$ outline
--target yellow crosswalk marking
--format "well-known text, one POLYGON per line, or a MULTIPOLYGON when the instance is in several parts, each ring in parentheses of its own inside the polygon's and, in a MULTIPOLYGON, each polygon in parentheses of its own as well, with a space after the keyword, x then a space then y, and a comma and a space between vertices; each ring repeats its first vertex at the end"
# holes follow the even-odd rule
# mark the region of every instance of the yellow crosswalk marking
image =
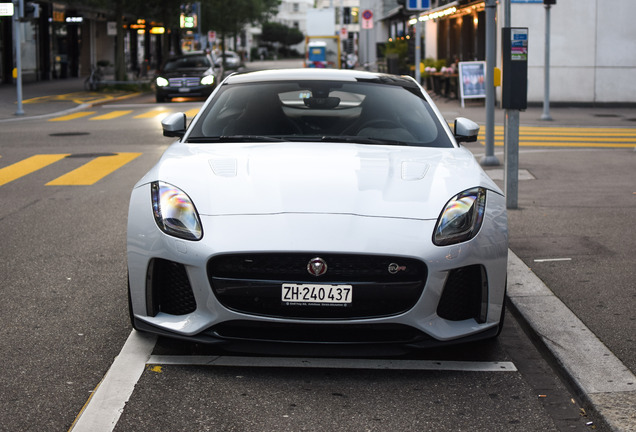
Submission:
POLYGON ((4 185, 10 182, 56 162, 70 155, 68 154, 50 154, 46 155, 35 155, 21 161, 13 164, 4 168, 0 169, 0 186, 4 185))
POLYGON ((110 174, 119 168, 141 155, 141 153, 119 153, 112 156, 100 156, 72 171, 46 184, 48 186, 86 185, 92 185, 104 177, 110 174))
POLYGON ((94 110, 90 112, 89 111, 85 111, 83 112, 79 112, 47 120, 50 121, 65 121, 72 120, 88 116, 95 114, 94 110))
POLYGON ((113 111, 109 113, 90 118, 89 120, 109 120, 124 116, 129 114, 133 111, 131 110, 121 110, 117 111, 113 111))
POLYGON ((195 108, 187 111, 185 113, 188 118, 194 118, 198 113, 200 109, 199 108, 195 108))
POLYGON ((156 109, 150 111, 143 114, 138 115, 134 117, 135 119, 154 118, 168 113, 168 111, 164 109, 156 109))

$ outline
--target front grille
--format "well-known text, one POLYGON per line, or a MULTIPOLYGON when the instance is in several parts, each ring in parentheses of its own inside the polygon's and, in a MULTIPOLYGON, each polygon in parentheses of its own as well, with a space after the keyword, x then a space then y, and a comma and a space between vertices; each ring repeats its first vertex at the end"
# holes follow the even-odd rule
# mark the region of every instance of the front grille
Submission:
POLYGON ((169 79, 169 83, 170 87, 195 87, 199 85, 200 81, 200 79, 196 77, 186 77, 182 78, 171 78, 169 79))
POLYGON ((175 315, 184 315, 196 311, 196 303, 187 273, 184 265, 172 261, 156 258, 151 261, 148 268, 147 287, 147 307, 149 315, 154 316, 159 312, 175 315))
POLYGON ((452 270, 448 275, 440 301, 437 310, 437 314, 442 318, 453 321, 458 321, 472 318, 481 323, 485 322, 487 309, 488 286, 485 268, 480 265, 474 265, 452 270))
POLYGON ((212 258, 207 265, 208 276, 215 295, 223 305, 233 310, 257 315, 292 318, 316 318, 337 319, 378 317, 401 313, 411 308, 420 297, 426 282, 427 270, 424 263, 415 259, 391 256, 361 255, 351 254, 265 253, 252 254, 223 255, 212 258), (345 305, 317 304, 292 304, 282 302, 281 297, 282 283, 332 285, 351 285, 353 290, 353 302, 345 305), (317 278, 307 271, 309 261, 317 257, 322 258, 327 264, 327 271, 317 278))
POLYGON ((229 321, 208 329, 205 333, 215 337, 230 340, 242 340, 272 342, 309 343, 414 343, 430 338, 430 337, 408 326, 394 324, 336 325, 323 324, 319 325, 301 324, 287 324, 239 321, 229 321))

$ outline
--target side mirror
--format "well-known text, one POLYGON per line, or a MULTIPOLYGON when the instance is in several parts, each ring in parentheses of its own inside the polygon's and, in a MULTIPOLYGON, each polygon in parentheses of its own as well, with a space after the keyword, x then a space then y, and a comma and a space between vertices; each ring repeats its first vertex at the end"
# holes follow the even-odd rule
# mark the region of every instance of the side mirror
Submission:
POLYGON ((455 119, 454 126, 454 137, 458 143, 465 142, 476 142, 479 132, 480 126, 473 121, 462 117, 458 117, 460 118, 455 119))
POLYGON ((163 135, 167 137, 182 137, 185 135, 187 118, 185 113, 178 112, 169 115, 161 121, 163 131, 163 135))

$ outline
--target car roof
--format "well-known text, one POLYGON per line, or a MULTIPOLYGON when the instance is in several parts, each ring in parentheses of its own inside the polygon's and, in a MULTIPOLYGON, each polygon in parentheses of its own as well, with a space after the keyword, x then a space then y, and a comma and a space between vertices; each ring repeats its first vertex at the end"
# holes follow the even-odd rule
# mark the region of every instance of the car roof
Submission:
POLYGON ((416 82, 410 77, 355 70, 333 69, 301 68, 295 69, 278 69, 236 73, 227 78, 226 83, 231 84, 248 83, 268 81, 321 80, 335 81, 368 82, 373 82, 397 85, 408 87, 416 86, 416 82))

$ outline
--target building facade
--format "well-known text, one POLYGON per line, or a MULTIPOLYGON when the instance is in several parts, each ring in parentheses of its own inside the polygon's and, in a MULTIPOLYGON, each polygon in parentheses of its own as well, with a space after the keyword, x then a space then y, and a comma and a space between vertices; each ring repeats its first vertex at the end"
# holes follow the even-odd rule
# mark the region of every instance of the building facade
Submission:
MULTIPOLYGON (((550 8, 550 101, 567 104, 636 104, 636 34, 636 28, 633 24, 633 17, 636 12, 636 3, 632 0, 614 0, 610 8, 605 0, 558 0, 550 8)), ((424 57, 451 61, 457 57, 460 61, 485 60, 485 2, 465 0, 431 0, 434 8, 419 15, 424 27, 423 36, 424 57)), ((511 27, 528 28, 528 101, 538 103, 544 100, 546 8, 542 0, 510 0, 511 27)), ((503 22, 505 1, 497 1, 497 65, 501 68, 501 30, 503 22)), ((419 14, 411 14, 412 19, 419 14)))

